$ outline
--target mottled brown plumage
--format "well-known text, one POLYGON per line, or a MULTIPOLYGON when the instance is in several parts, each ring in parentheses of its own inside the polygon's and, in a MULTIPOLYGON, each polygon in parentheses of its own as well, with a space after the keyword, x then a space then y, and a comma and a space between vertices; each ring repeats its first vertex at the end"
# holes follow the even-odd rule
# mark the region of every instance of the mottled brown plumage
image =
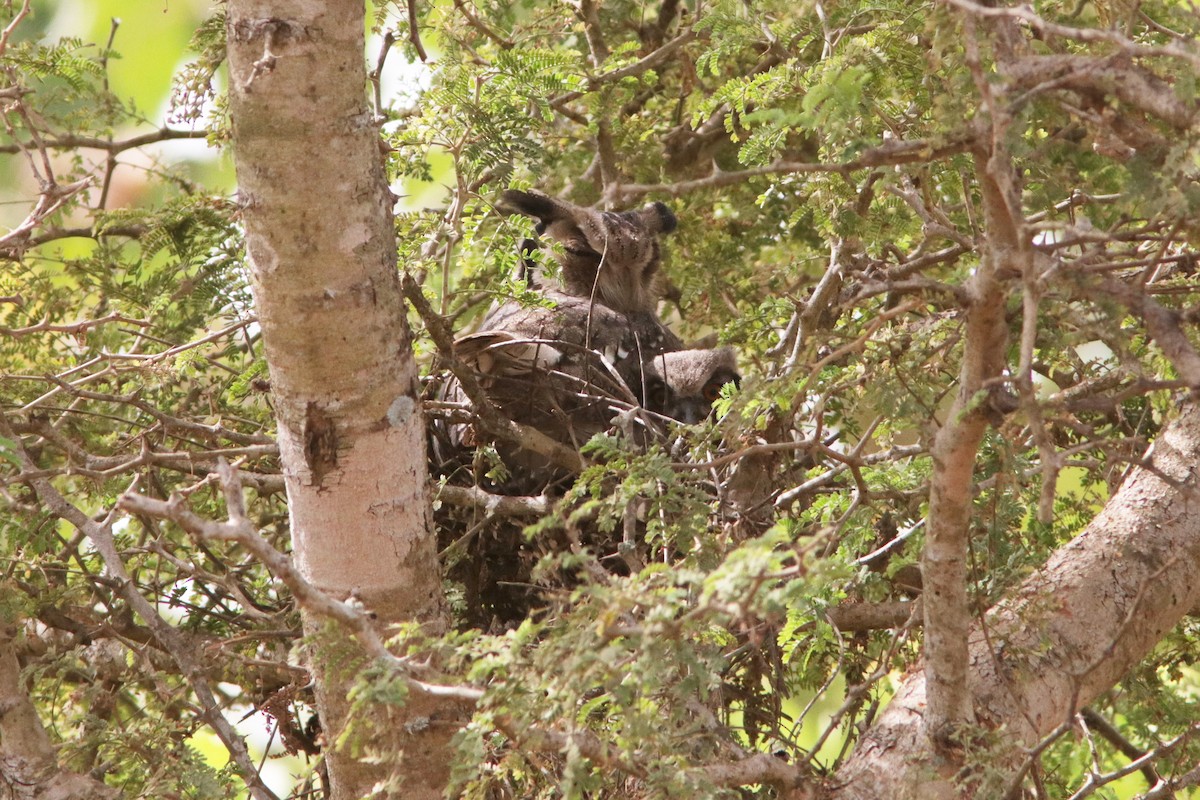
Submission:
POLYGON ((696 424, 708 418, 723 386, 731 382, 740 386, 740 376, 737 371, 736 356, 732 348, 722 347, 717 349, 683 350, 663 353, 651 359, 643 366, 644 404, 647 409, 687 424, 696 424))
POLYGON ((501 199, 507 210, 538 219, 536 232, 559 245, 555 255, 561 267, 561 291, 568 295, 591 298, 615 311, 629 313, 654 313, 661 292, 658 288, 658 272, 661 260, 660 237, 673 231, 677 224, 674 214, 662 203, 651 203, 639 209, 622 212, 608 212, 582 207, 537 191, 508 190, 501 199))
MULTIPOLYGON (((556 288, 534 275, 529 283, 541 289, 547 304, 503 303, 487 314, 476 332, 462 336, 454 344, 455 358, 471 368, 488 399, 505 417, 576 449, 597 434, 616 427, 643 444, 662 436, 666 426, 652 411, 690 423, 706 419, 721 385, 738 379, 732 350, 682 350, 684 344, 658 319, 656 278, 660 259, 658 236, 674 228, 674 216, 659 204, 619 215, 579 208, 535 192, 508 192, 504 198, 511 208, 538 218, 538 234, 556 242, 555 254, 562 266, 562 283, 556 288)), ((540 554, 567 545, 542 535, 533 543, 521 535, 521 525, 500 517, 462 516, 444 508, 440 513, 441 547, 467 547, 474 557, 451 561, 450 576, 464 586, 467 606, 484 621, 524 619, 538 597, 532 570, 540 554)), ((435 469, 451 483, 479 484, 489 492, 512 495, 557 494, 572 485, 577 468, 539 445, 536 452, 515 443, 522 435, 489 436, 489 428, 452 410, 455 418, 431 426, 431 452, 435 469), (492 444, 504 467, 500 471, 481 445, 492 444)), ((615 553, 614 534, 582 521, 572 525, 575 541, 602 553, 615 553)), ((443 388, 442 399, 463 403, 467 397, 453 377, 443 388)))
MULTIPOLYGON (((739 379, 731 349, 682 351, 683 343, 655 316, 656 297, 655 280, 660 260, 659 236, 674 229, 676 221, 669 209, 658 203, 618 214, 583 208, 537 191, 506 191, 502 201, 508 210, 536 217, 538 233, 556 243, 555 254, 563 268, 560 287, 540 287, 549 304, 524 306, 512 300, 489 312, 477 332, 459 338, 455 345, 456 357, 473 368, 490 400, 506 417, 575 448, 611 426, 617 413, 639 406, 692 424, 706 418, 721 384, 739 379)), ((541 456, 513 445, 496 444, 511 477, 493 487, 504 492, 540 491, 573 478, 541 456)), ((443 471, 468 460, 481 432, 457 423, 433 447, 443 471)), ((634 416, 637 436, 655 427, 652 415, 634 416)), ((462 389, 452 379, 443 395, 447 399, 463 401, 462 389)))
MULTIPOLYGON (((656 354, 683 346, 677 337, 650 314, 624 314, 585 299, 549 289, 543 293, 553 306, 523 306, 516 302, 504 303, 487 315, 477 332, 459 338, 455 344, 456 356, 476 370, 482 388, 506 417, 538 430, 563 444, 579 447, 597 433, 609 428, 616 413, 640 405, 645 383, 642 364, 656 354)), ((568 476, 551 469, 544 458, 513 447, 502 446, 498 449, 513 478, 499 489, 511 492, 537 491, 568 476)), ((475 442, 465 426, 455 425, 434 440, 435 457, 442 461, 441 472, 462 461, 464 448, 475 442)), ((446 400, 464 401, 459 384, 451 380, 444 394, 446 400)))

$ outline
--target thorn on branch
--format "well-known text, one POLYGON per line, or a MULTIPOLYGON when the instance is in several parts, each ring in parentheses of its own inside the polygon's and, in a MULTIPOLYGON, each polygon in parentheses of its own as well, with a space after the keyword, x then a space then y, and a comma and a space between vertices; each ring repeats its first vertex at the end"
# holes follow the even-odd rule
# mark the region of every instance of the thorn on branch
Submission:
POLYGON ((228 519, 224 522, 206 519, 192 512, 182 494, 175 493, 165 501, 128 491, 119 498, 117 507, 128 512, 173 521, 190 534, 203 538, 232 541, 241 545, 289 589, 299 604, 309 611, 347 627, 367 652, 382 664, 396 670, 413 689, 430 695, 474 701, 482 698, 482 691, 473 687, 430 683, 415 677, 429 669, 411 659, 396 656, 389 651, 370 612, 354 599, 339 601, 319 589, 300 573, 289 556, 276 550, 261 534, 245 514, 241 481, 236 468, 222 459, 217 468, 217 475, 227 506, 228 519))

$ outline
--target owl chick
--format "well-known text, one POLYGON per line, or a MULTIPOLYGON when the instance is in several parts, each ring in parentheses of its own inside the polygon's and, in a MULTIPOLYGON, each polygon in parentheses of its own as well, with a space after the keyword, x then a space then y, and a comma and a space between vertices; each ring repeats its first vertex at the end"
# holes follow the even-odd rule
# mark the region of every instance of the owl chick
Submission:
POLYGON ((714 349, 666 352, 651 359, 643 366, 643 385, 644 405, 647 409, 687 424, 696 424, 710 417, 713 405, 725 384, 730 383, 740 386, 740 376, 737 371, 736 356, 732 348, 722 347, 714 349))
POLYGON ((562 271, 562 291, 568 295, 591 298, 619 312, 636 313, 653 313, 659 297, 656 283, 661 257, 659 236, 675 231, 677 219, 665 204, 654 202, 639 209, 616 213, 580 207, 537 191, 508 190, 502 195, 503 203, 509 210, 538 219, 535 231, 559 244, 563 250, 557 255, 562 271))

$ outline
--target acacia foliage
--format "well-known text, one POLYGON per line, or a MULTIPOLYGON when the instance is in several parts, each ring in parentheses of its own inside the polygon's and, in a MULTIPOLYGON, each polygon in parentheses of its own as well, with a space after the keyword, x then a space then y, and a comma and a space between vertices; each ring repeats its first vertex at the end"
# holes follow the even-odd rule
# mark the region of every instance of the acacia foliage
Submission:
MULTIPOLYGON (((681 219, 665 264, 680 301, 663 309, 684 338, 711 336, 737 347, 746 379, 713 425, 677 430, 666 444, 640 449, 614 433, 588 446, 589 467, 546 515, 534 502, 512 512, 527 534, 510 539, 546 587, 542 611, 519 624, 489 628, 461 584, 446 586, 469 626, 438 642, 408 636, 400 646, 439 652, 445 677, 489 689, 462 741, 455 788, 471 796, 774 796, 762 773, 734 779, 723 767, 755 753, 779 753, 803 775, 834 772, 905 670, 917 666, 922 635, 902 605, 886 625, 856 629, 843 618, 847 605, 911 598, 935 469, 928 447, 957 390, 964 351, 965 284, 991 252, 979 149, 1014 165, 1031 271, 1001 275, 1008 335, 1002 370, 969 401, 990 420, 975 460, 967 582, 972 612, 984 610, 1091 519, 1174 410, 1176 393, 1197 383, 1194 349, 1197 16, 1182 4, 1039 3, 1033 10, 952 3, 701 3, 462 3, 435 3, 409 21, 407 5, 379 7, 376 26, 414 58, 413 27, 432 57, 428 89, 376 100, 395 178, 429 177, 447 156, 454 167, 444 206, 398 215, 402 265, 460 331, 494 300, 521 293, 512 276, 523 222, 503 219, 491 206, 502 188, 527 185, 614 207, 664 199, 681 219), (635 517, 633 550, 589 550, 581 530, 623 535, 635 517)), ((153 185, 162 198, 139 208, 110 208, 108 159, 136 146, 123 132, 139 115, 103 90, 104 49, 11 38, 2 49, 9 170, 38 177, 27 222, 1 237, 0 361, 4 366, 5 617, 25 629, 22 654, 44 722, 62 738, 68 768, 98 774, 130 795, 226 796, 236 778, 202 764, 186 738, 205 724, 173 652, 130 607, 95 552, 48 502, 45 483, 110 528, 135 585, 203 656, 208 678, 230 688, 220 704, 267 709, 289 749, 307 749, 305 677, 286 660, 299 628, 290 597, 238 546, 192 540, 174 524, 113 511, 130 484, 160 498, 183 489, 196 513, 222 519, 221 492, 206 478, 220 457, 239 460, 252 518, 281 551, 289 547, 262 356, 245 293, 235 204, 163 172, 153 185), (143 741, 172 742, 170 753, 143 751, 143 741)), ((1189 728, 1195 634, 1188 622, 1094 708, 1133 749, 1148 749, 1189 728)), ((1029 780, 1046 797, 1077 790, 1089 769, 1124 765, 1129 753, 1099 735, 1050 745, 1029 780)), ((221 54, 220 23, 199 30, 200 61, 180 78, 180 118, 193 118, 221 54)), ((469 562, 482 511, 447 489, 438 501, 460 520, 447 566, 469 562)), ((382 668, 363 673, 362 708, 403 701, 404 684, 382 668)), ((1200 757, 1187 739, 1155 768, 1183 775, 1200 757)), ((417 343, 435 383, 431 338, 417 343)), ((475 477, 496 468, 484 448, 475 477)))

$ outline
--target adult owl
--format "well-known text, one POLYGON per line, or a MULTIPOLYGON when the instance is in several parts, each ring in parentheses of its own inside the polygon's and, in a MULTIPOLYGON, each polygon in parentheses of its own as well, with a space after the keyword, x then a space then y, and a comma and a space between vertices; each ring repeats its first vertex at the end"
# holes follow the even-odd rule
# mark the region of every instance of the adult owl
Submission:
MULTIPOLYGON (((592 436, 609 428, 616 414, 641 405, 650 381, 660 380, 642 366, 656 355, 683 348, 680 340, 651 314, 624 314, 589 299, 546 289, 543 294, 550 304, 525 306, 511 300, 488 313, 477 332, 458 338, 454 355, 473 368, 492 403, 508 418, 538 430, 561 443, 578 448, 592 436)), ((571 477, 551 467, 543 457, 506 444, 497 448, 512 477, 497 488, 508 493, 536 492, 571 477)), ((478 441, 467 425, 454 425, 434 436, 433 449, 440 473, 447 474, 456 466, 465 466, 465 457, 478 441)), ((454 401, 466 400, 456 381, 449 382, 443 398, 454 401)))
MULTIPOLYGON (((580 298, 547 292, 555 307, 506 304, 492 312, 481 330, 456 340, 456 356, 473 366, 486 395, 509 417, 566 444, 578 446, 595 434, 614 426, 619 412, 630 411, 619 427, 639 438, 654 439, 661 429, 656 413, 686 423, 701 422, 710 415, 713 402, 726 383, 740 381, 732 348, 676 350, 645 358, 635 354, 649 342, 678 344, 677 338, 651 318, 636 319, 580 298), (635 409, 639 393, 645 410, 635 409)), ((534 567, 545 553, 573 546, 563 533, 548 529, 533 540, 523 535, 524 521, 445 505, 438 511, 440 548, 464 548, 470 557, 451 557, 446 573, 463 587, 466 613, 478 626, 512 625, 546 602, 539 586, 570 584, 569 576, 534 578, 534 567)), ((475 453, 481 432, 465 422, 435 427, 433 451, 438 471, 454 483, 481 483, 490 492, 513 495, 558 494, 573 482, 577 475, 552 465, 539 455, 499 441, 495 446, 508 474, 498 473, 475 453)), ((592 525, 586 519, 574 523, 574 544, 582 543, 603 556, 619 553, 623 534, 592 525)), ((463 401, 462 391, 452 381, 444 397, 463 401)))
POLYGON ((658 272, 661 260, 660 237, 675 230, 678 221, 670 209, 659 201, 625 212, 608 212, 582 207, 537 191, 507 190, 502 197, 502 208, 538 219, 535 231, 561 246, 554 254, 561 267, 561 291, 568 295, 591 298, 617 312, 653 314, 661 293, 658 287, 658 272))

